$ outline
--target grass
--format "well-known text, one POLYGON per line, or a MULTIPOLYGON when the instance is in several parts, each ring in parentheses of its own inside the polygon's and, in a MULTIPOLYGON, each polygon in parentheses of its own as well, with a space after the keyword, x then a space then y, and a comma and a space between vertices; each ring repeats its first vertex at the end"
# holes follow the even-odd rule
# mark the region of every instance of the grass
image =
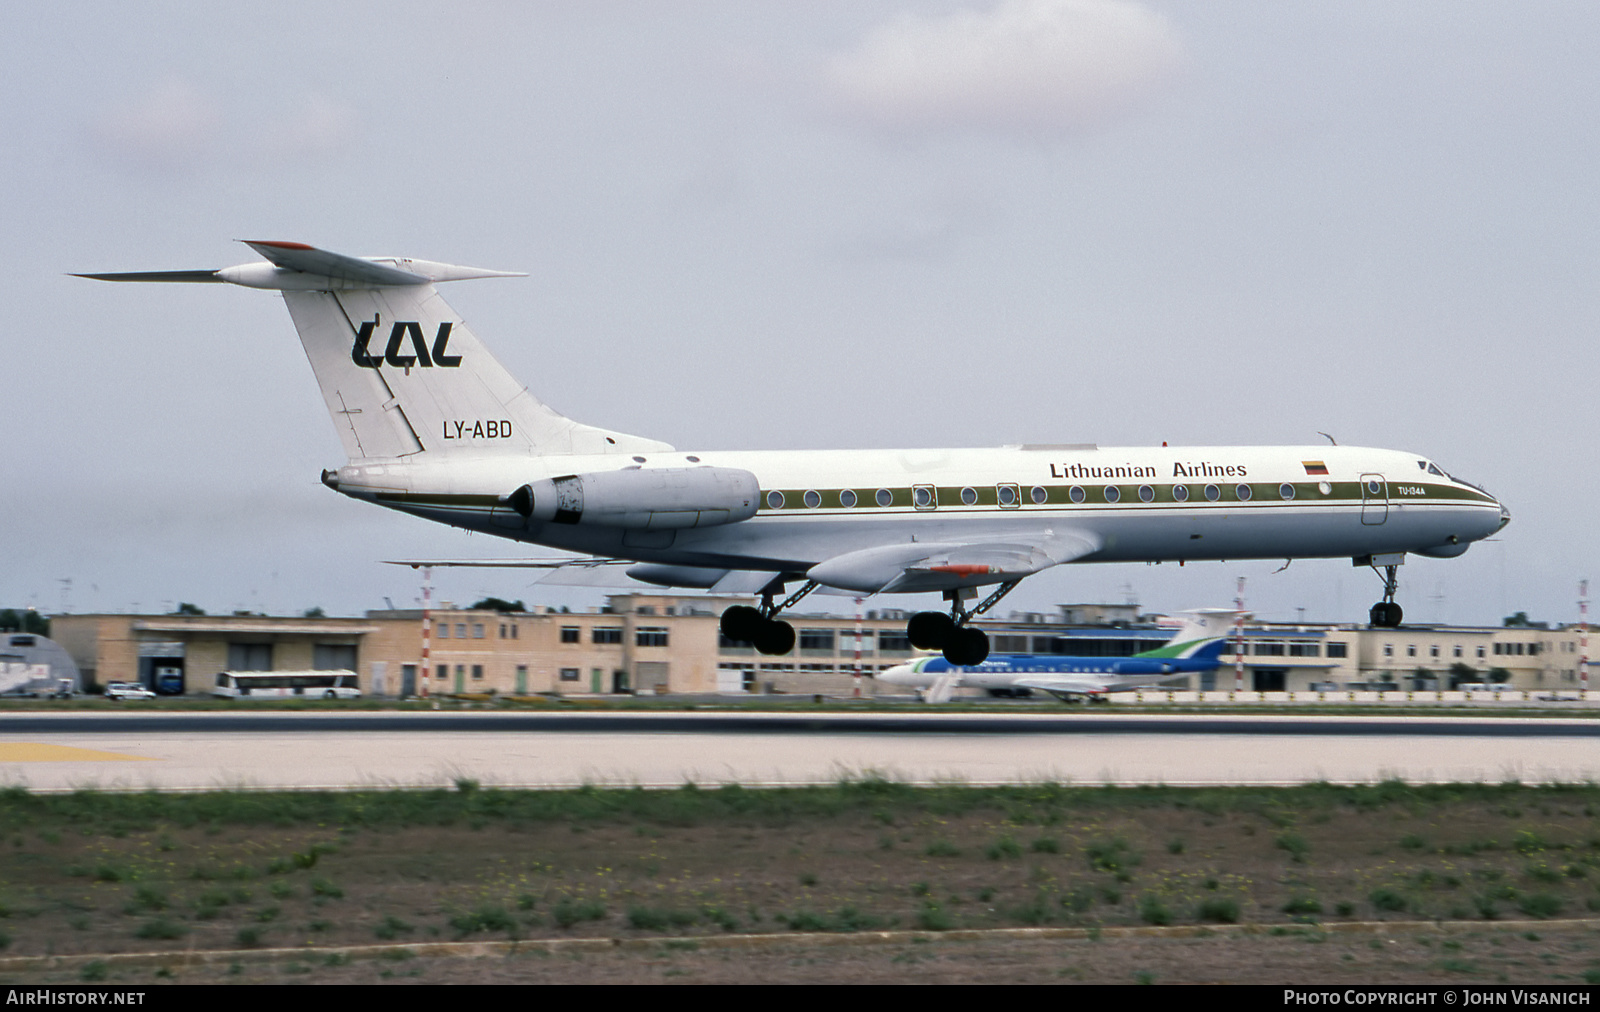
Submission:
POLYGON ((1393 916, 1463 919, 1588 917, 1600 904, 1600 834, 1593 829, 1600 788, 1587 786, 1316 784, 1293 788, 914 787, 866 777, 825 786, 777 790, 713 787, 507 791, 479 785, 434 791, 369 791, 334 794, 253 792, 34 795, 1 789, 0 914, 12 955, 169 949, 176 938, 197 949, 316 943, 336 945, 475 937, 694 935, 733 931, 852 931, 894 927, 923 931, 1035 925, 1266 924, 1393 916))
POLYGON ((450 918, 450 925, 459 937, 465 937, 472 934, 482 932, 504 933, 513 937, 518 935, 520 926, 514 917, 502 905, 485 902, 472 911, 458 914, 450 918))

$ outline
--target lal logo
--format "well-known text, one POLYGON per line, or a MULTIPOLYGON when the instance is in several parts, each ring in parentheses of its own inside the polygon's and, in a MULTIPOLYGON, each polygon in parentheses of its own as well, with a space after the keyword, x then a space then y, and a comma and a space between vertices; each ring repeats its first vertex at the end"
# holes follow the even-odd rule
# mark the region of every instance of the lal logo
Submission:
POLYGON ((386 349, 382 355, 373 355, 369 349, 369 343, 380 321, 376 317, 370 321, 364 321, 357 331, 351 352, 352 361, 359 367, 376 369, 385 364, 401 368, 438 366, 448 368, 459 367, 462 357, 446 355, 446 350, 453 325, 450 321, 440 323, 430 351, 419 323, 414 321, 396 321, 391 328, 386 349), (399 351, 408 337, 415 355, 401 355, 399 351))

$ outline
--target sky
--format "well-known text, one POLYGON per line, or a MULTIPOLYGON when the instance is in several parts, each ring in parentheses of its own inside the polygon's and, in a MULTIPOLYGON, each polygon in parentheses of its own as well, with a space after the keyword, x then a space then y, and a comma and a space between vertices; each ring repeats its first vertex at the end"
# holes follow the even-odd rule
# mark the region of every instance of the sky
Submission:
MULTIPOLYGON (((1095 0, 713 2, 279 3, 270 7, 192 2, 37 4, 10 14, 0 42, 0 182, 5 192, 0 291, 12 322, 0 336, 0 608, 162 612, 188 601, 210 611, 353 614, 419 599, 418 575, 381 559, 528 556, 528 547, 457 531, 339 497, 317 481, 343 454, 280 298, 230 286, 102 285, 68 272, 216 268, 257 259, 234 239, 289 239, 357 255, 398 255, 528 273, 529 278, 453 283, 444 294, 510 369, 550 405, 578 420, 695 449, 983 446, 1025 442, 1207 445, 1339 443, 1411 450, 1492 491, 1514 514, 1510 527, 1457 560, 1412 559, 1400 573, 1408 620, 1494 625, 1516 610, 1550 622, 1575 620, 1579 579, 1597 577, 1595 387, 1600 221, 1600 8, 1584 2, 1095 0)), ((1249 608, 1270 620, 1363 621, 1380 583, 1345 559, 1294 562, 1067 566, 1027 580, 1000 610, 1131 599, 1154 611, 1231 604, 1242 576, 1249 608)), ((435 598, 466 604, 485 595, 583 607, 603 592, 533 585, 528 572, 436 571, 435 598)), ((934 606, 930 596, 878 598, 867 607, 934 606)))

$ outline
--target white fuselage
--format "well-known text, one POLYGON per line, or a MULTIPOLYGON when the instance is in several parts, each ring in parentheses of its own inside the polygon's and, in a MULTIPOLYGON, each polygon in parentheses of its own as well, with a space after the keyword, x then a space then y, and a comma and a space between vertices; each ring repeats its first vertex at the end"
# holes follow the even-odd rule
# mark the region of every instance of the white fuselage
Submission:
POLYGON ((835 556, 899 543, 1037 541, 1066 533, 1092 539, 1096 549, 1073 561, 1156 561, 1361 556, 1408 552, 1452 557, 1503 526, 1509 515, 1492 496, 1431 466, 1423 456, 1398 451, 1337 446, 1263 447, 1136 447, 1025 446, 982 449, 839 451, 660 451, 634 456, 450 457, 432 462, 361 462, 339 469, 335 485, 341 492, 456 526, 561 549, 676 565, 801 573, 835 556), (617 470, 620 464, 634 468, 726 467, 756 474, 762 499, 755 517, 740 522, 700 528, 655 530, 560 524, 527 519, 503 504, 506 496, 524 483, 566 474, 617 470))

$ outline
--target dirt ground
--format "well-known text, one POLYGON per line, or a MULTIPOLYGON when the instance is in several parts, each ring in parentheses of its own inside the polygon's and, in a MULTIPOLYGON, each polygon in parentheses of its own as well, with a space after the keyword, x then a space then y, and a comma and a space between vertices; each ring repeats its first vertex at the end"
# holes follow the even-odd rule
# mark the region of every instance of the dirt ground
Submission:
MULTIPOLYGON (((400 956, 354 959, 322 952, 257 964, 224 962, 197 968, 113 967, 91 973, 91 979, 113 985, 206 984, 475 984, 846 983, 1009 984, 1013 983, 1370 985, 1393 984, 1527 984, 1588 986, 1600 981, 1600 922, 1509 926, 1397 926, 1397 930, 1343 934, 1305 928, 1203 937, 1101 937, 1097 939, 953 939, 935 936, 887 944, 834 935, 824 945, 798 940, 729 949, 687 940, 665 940, 648 947, 594 952, 529 951, 472 958, 400 956)), ((5 983, 77 983, 85 980, 81 967, 0 975, 5 983)))
POLYGON ((916 982, 1600 982, 1600 935, 1587 920, 1600 910, 1600 788, 1410 787, 1176 790, 895 788, 850 786, 795 791, 574 792, 569 802, 532 792, 373 793, 284 800, 211 797, 0 799, 0 982, 179 980, 218 982, 916 982), (485 940, 626 939, 632 947, 459 958, 345 959, 335 948, 485 940), (194 970, 122 965, 96 955, 236 949, 246 955, 194 970), (953 940, 950 931, 1072 926, 1095 938, 953 940), (1210 937, 1127 937, 1117 929, 1166 925, 1205 927, 1210 937), (922 941, 837 945, 842 935, 880 931, 915 932, 922 941), (725 948, 732 936, 796 932, 820 938, 725 948), (7 957, 80 956, 60 969, 5 967, 7 957), (306 956, 255 961, 265 947, 306 947, 306 956), (1411 927, 1417 922, 1457 921, 1458 928, 1411 927))

